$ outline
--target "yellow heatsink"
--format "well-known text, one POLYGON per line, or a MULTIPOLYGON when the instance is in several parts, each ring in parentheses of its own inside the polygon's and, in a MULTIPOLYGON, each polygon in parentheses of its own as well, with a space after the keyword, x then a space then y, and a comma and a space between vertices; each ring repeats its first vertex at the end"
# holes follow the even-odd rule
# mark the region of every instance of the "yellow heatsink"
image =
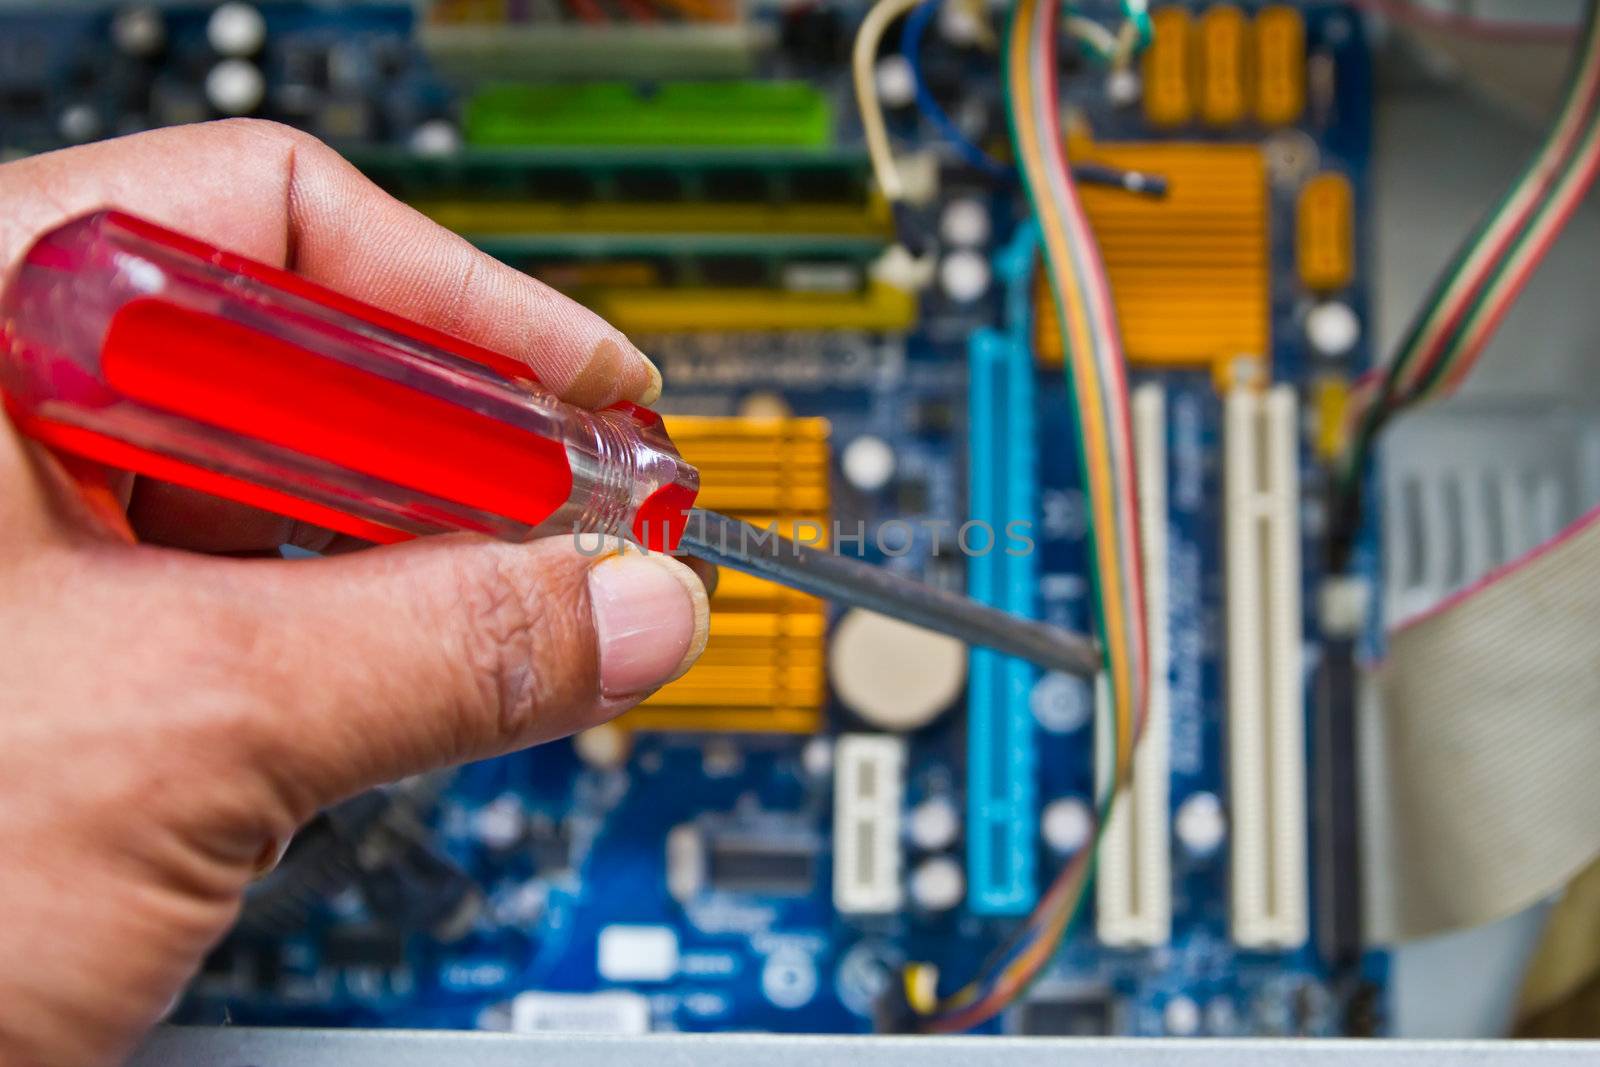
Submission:
MULTIPOLYGON (((825 700, 825 611, 821 600, 748 575, 724 570, 712 600, 710 635, 705 652, 694 668, 618 721, 635 731, 775 733, 814 733, 820 728, 825 700)), ((824 536, 830 516, 828 422, 817 418, 725 418, 668 416, 667 429, 686 458, 700 469, 702 484, 699 505, 815 543, 824 536)))
MULTIPOLYGON (((1083 187, 1080 192, 1108 270, 1128 358, 1134 365, 1210 368, 1220 385, 1231 381, 1242 360, 1262 361, 1269 353, 1270 275, 1267 180, 1262 152, 1254 145, 1165 142, 1108 145, 1086 143, 1070 145, 1072 158, 1163 175, 1168 181, 1168 196, 1157 199, 1099 187, 1083 187)), ((1036 307, 1036 349, 1041 363, 1059 366, 1064 358, 1059 325, 1042 270, 1036 307)))

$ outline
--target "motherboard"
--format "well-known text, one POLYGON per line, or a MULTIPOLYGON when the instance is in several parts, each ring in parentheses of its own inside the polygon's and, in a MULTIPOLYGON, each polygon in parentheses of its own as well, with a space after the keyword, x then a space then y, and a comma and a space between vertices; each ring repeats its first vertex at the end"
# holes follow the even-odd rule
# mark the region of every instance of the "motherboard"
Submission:
MULTIPOLYGON (((660 364, 672 437, 702 473, 702 506, 851 546, 872 562, 1077 631, 1091 630, 1089 528, 1062 337, 1039 263, 1039 232, 1005 155, 1008 134, 995 41, 1005 5, 934 0, 887 34, 872 71, 911 192, 892 211, 872 179, 848 63, 867 4, 714 0, 448 0, 431 6, 300 4, 10 8, 0 11, 0 152, 11 157, 163 125, 245 114, 285 122, 325 138, 389 193, 611 319, 660 364)), ((392 785, 321 813, 250 896, 238 928, 212 955, 174 1015, 182 1022, 546 1030, 860 1032, 903 1028, 895 1004, 907 964, 931 965, 946 989, 963 983, 1034 907, 1062 864, 1096 844, 1094 798, 1109 769, 1096 741, 1101 696, 1091 684, 735 573, 722 574, 703 661, 636 710, 573 739, 392 785)), ((1374 640, 1368 614, 1325 588, 1326 494, 1348 387, 1369 363, 1363 233, 1372 100, 1364 27, 1344 4, 1153 4, 1148 43, 1119 65, 1063 42, 1060 78, 1068 148, 1114 295, 1129 367, 1152 666, 1149 714, 1130 780, 1098 845, 1093 885, 1042 973, 980 1032, 1089 1035, 1367 1035, 1385 1030, 1387 959, 1360 941, 1349 717, 1354 649, 1374 640)), ((1074 42, 1114 32, 1124 4, 1076 4, 1074 42)), ((1358 567, 1377 569, 1370 529, 1355 536, 1358 567)))

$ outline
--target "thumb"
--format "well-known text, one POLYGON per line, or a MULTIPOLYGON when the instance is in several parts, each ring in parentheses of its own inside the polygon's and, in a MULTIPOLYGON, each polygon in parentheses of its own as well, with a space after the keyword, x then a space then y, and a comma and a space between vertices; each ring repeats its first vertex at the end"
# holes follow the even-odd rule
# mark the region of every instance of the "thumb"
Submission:
POLYGON ((245 592, 260 620, 239 680, 258 689, 271 716, 250 731, 268 750, 251 755, 252 763, 284 776, 279 784, 301 815, 359 789, 421 770, 501 753, 565 735, 610 719, 685 671, 705 648, 709 617, 707 592, 694 572, 676 559, 632 548, 591 556, 566 536, 515 546, 466 537, 442 537, 330 559, 258 564, 245 592))

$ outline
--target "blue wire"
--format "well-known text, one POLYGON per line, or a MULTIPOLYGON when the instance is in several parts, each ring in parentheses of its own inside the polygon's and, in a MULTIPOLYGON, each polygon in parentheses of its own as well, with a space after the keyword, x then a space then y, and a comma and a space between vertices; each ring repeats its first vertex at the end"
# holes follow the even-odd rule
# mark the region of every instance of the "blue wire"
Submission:
POLYGON ((902 33, 902 51, 913 77, 916 104, 919 110, 939 131, 942 137, 952 145, 966 162, 994 178, 1012 182, 1016 177, 1015 169, 996 160, 968 138, 954 123, 928 90, 921 73, 920 55, 922 40, 928 24, 937 10, 940 0, 927 0, 912 11, 908 17, 902 33))
MULTIPOLYGON (((1018 176, 1016 169, 994 158, 977 145, 959 129, 929 91, 922 76, 920 58, 922 38, 941 0, 926 0, 910 12, 902 32, 901 48, 913 78, 916 105, 923 116, 929 120, 967 163, 994 179, 1005 182, 1015 182, 1018 176)), ((1163 197, 1167 191, 1166 181, 1158 176, 1126 171, 1090 163, 1080 163, 1072 166, 1073 176, 1081 182, 1119 188, 1146 196, 1163 197)))

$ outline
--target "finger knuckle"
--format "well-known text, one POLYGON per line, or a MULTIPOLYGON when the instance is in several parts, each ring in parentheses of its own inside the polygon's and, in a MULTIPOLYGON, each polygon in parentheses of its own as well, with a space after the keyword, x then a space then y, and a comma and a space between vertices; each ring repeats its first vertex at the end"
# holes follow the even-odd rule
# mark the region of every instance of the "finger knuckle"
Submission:
POLYGON ((250 117, 234 117, 218 120, 212 125, 213 129, 226 134, 241 133, 273 141, 300 146, 315 145, 321 146, 322 142, 312 134, 274 120, 250 117))
POLYGON ((546 673, 539 669, 537 653, 541 641, 560 627, 559 613, 532 587, 523 568, 512 561, 511 554, 495 548, 469 563, 460 566, 455 586, 458 592, 462 640, 460 662, 470 675, 469 686, 502 739, 523 734, 536 711, 554 696, 546 673))

